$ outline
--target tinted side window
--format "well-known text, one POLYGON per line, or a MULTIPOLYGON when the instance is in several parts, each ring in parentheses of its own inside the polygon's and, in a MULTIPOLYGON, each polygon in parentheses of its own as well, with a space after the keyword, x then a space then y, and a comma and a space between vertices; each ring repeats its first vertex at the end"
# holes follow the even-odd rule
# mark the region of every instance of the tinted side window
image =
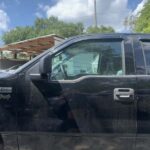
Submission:
POLYGON ((150 74, 150 41, 148 42, 142 42, 143 51, 144 51, 145 62, 147 74, 150 74))
POLYGON ((122 42, 120 41, 112 41, 88 40, 89 41, 84 41, 77 43, 74 44, 68 47, 58 54, 57 54, 53 57, 52 64, 52 79, 57 80, 65 80, 75 79, 82 76, 89 75, 124 75, 122 53, 123 55, 122 46, 122 42))

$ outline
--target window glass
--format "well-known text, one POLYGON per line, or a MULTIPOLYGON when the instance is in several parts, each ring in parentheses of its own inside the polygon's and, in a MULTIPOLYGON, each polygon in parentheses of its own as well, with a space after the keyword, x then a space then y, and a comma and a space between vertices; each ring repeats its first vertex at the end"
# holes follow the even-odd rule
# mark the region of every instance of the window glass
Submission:
POLYGON ((147 74, 150 74, 150 42, 142 42, 144 53, 145 58, 146 68, 147 74))
POLYGON ((54 56, 52 60, 52 79, 57 80, 66 79, 66 80, 70 79, 74 79, 87 75, 123 75, 124 73, 122 65, 122 57, 121 42, 112 42, 93 40, 95 41, 83 41, 72 45, 65 49, 61 52, 54 56))

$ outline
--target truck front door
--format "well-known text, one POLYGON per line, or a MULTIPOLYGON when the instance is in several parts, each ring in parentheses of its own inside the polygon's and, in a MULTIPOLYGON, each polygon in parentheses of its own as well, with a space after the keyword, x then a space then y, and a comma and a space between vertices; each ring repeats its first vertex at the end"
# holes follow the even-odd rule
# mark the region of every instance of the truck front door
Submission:
MULTIPOLYGON (((42 79, 32 80, 31 85, 32 90, 29 99, 29 105, 25 107, 31 108, 32 116, 29 118, 25 112, 23 116, 19 115, 23 123, 22 128, 23 131, 31 131, 33 132, 20 135, 20 147, 24 147, 31 138, 33 142, 27 145, 32 147, 32 149, 37 150, 42 146, 46 150, 52 147, 54 149, 68 150, 87 149, 87 150, 94 149, 109 149, 111 148, 125 150, 134 148, 134 138, 137 129, 136 126, 137 121, 136 110, 135 89, 136 91, 136 78, 130 74, 134 74, 133 55, 130 39, 115 38, 105 37, 106 38, 81 39, 73 43, 69 44, 64 48, 52 54, 52 72, 49 79, 42 79), (41 94, 32 94, 36 91, 41 94)), ((30 74, 35 73, 32 70, 30 74)))

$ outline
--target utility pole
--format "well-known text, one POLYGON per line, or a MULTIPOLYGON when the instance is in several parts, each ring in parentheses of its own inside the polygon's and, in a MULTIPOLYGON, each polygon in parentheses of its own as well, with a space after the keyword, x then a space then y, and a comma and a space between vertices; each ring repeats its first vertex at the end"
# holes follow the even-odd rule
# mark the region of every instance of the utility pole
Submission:
POLYGON ((94 0, 94 24, 96 28, 97 26, 97 13, 96 0, 94 0))

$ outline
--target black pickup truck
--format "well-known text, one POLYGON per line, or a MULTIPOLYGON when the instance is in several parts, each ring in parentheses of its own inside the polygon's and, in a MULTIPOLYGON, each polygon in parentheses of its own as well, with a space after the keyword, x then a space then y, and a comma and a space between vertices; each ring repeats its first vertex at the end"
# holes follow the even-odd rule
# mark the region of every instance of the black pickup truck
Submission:
POLYGON ((0 150, 90 150, 150 150, 150 35, 146 34, 96 34, 94 35, 83 35, 74 37, 66 40, 59 45, 46 51, 32 60, 15 70, 10 72, 4 71, 0 73, 0 150))

